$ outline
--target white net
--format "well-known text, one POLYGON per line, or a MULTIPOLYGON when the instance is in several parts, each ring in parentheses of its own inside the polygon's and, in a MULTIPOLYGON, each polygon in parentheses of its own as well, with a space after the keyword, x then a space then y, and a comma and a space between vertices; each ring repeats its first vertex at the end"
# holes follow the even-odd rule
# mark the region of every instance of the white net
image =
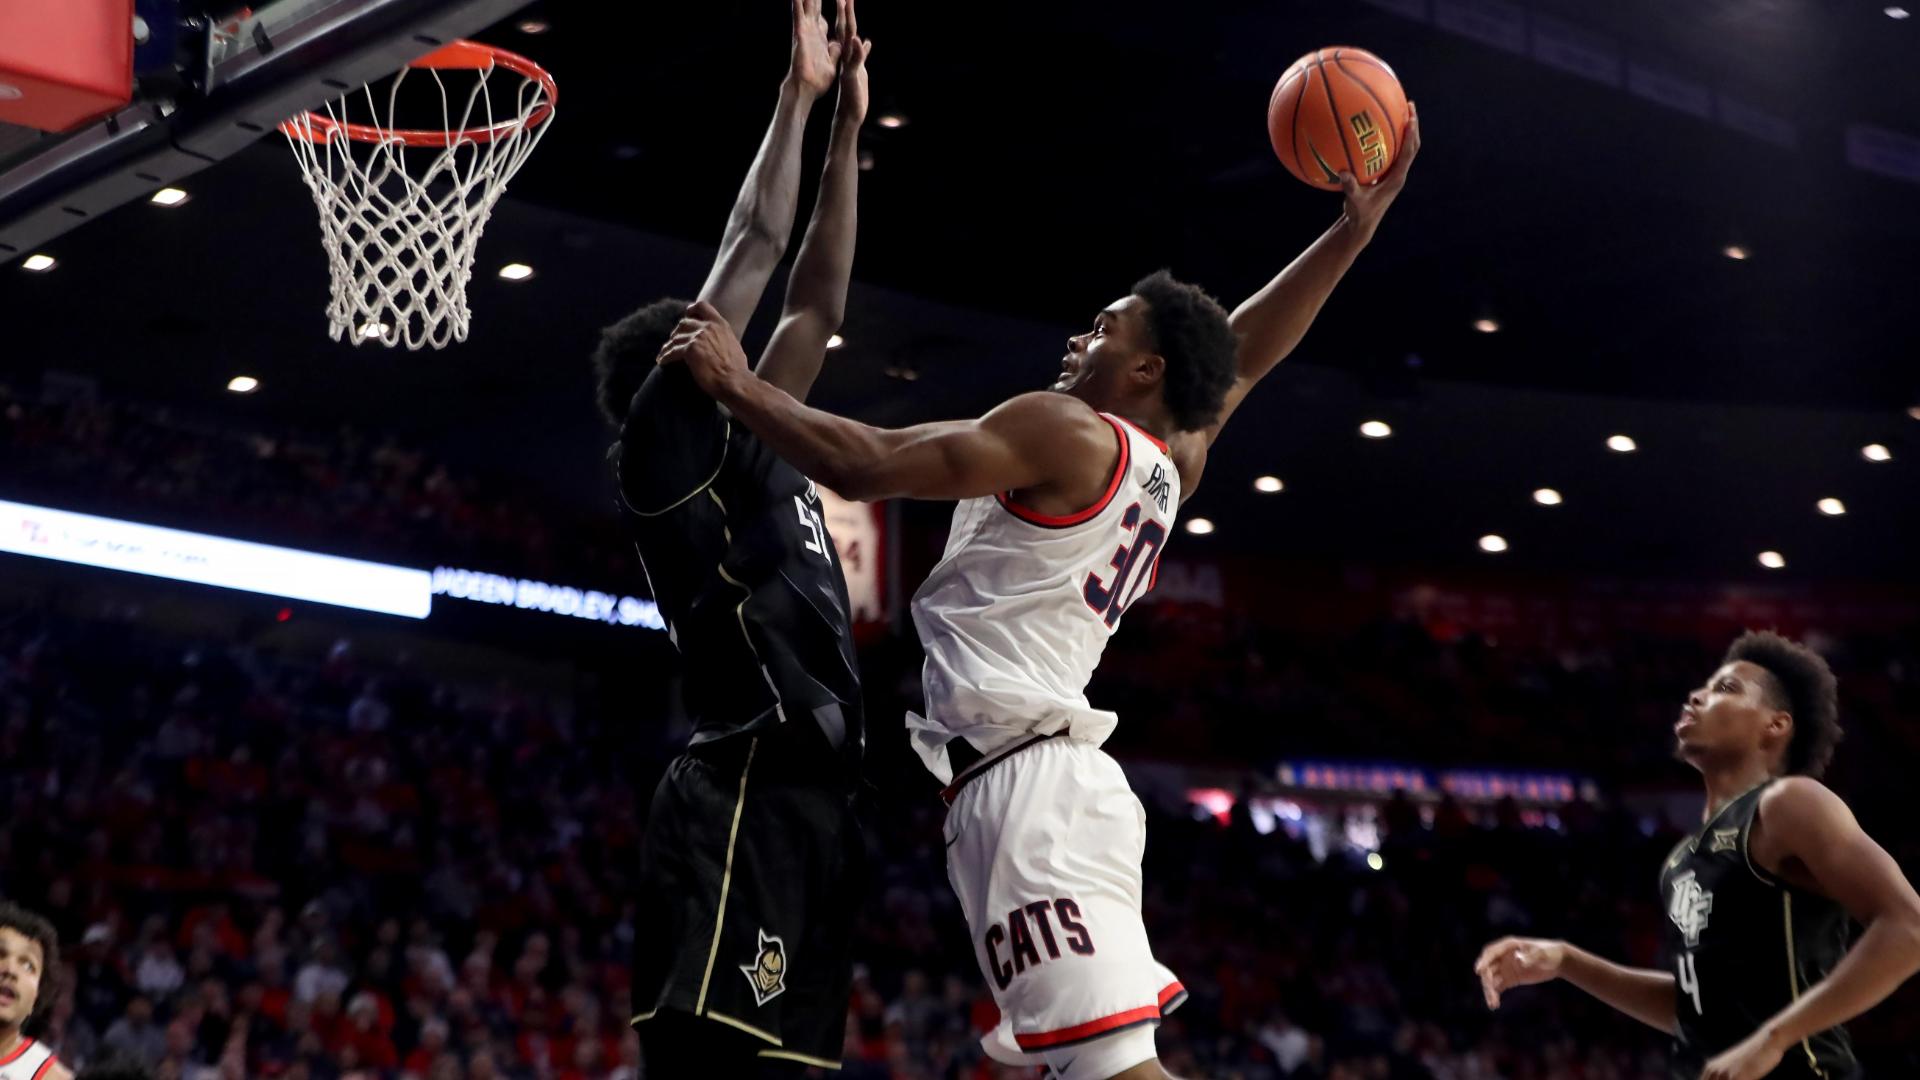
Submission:
POLYGON ((282 124, 319 211, 330 268, 329 332, 334 340, 439 348, 468 337, 471 314, 466 295, 478 242, 498 198, 547 130, 553 104, 547 83, 491 64, 478 70, 450 70, 449 75, 474 80, 461 109, 456 109, 440 67, 425 67, 400 71, 384 95, 384 113, 371 85, 282 124), (394 122, 404 83, 424 73, 439 92, 439 118, 448 138, 445 145, 413 145, 394 122), (492 80, 496 73, 519 82, 510 110, 496 114, 492 80), (348 105, 361 97, 374 122, 354 130, 366 139, 348 136, 348 105))

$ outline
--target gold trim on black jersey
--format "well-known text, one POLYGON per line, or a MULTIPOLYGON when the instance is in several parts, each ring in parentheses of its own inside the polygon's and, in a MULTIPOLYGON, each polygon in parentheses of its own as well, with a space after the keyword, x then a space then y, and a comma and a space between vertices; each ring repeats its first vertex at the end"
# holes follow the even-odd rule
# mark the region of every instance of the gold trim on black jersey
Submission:
POLYGON ((706 1015, 705 1005, 711 976, 721 941, 735 849, 739 827, 743 812, 749 771, 759 740, 755 738, 750 741, 740 780, 740 789, 730 830, 712 941, 708 963, 702 981, 695 1009, 695 1015, 706 1015))
MULTIPOLYGON (((1791 892, 1783 889, 1782 894, 1784 923, 1791 993, 1793 1001, 1797 1003, 1800 997, 1799 976, 1795 951, 1791 901, 1791 892)), ((1803 1038, 1800 1043, 1807 1056, 1810 1069, 1819 1077, 1825 1080, 1827 1074, 1820 1066, 1810 1043, 1810 1038, 1803 1038)))

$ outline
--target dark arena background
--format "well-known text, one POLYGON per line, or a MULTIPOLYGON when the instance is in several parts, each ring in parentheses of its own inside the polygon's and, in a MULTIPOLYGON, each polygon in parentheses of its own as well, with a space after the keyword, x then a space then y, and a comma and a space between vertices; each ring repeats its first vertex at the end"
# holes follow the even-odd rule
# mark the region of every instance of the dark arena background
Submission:
MULTIPOLYGON (((1920 20, 1878 0, 1194 0, 1052 0, 986 5, 860 0, 860 31, 874 42, 852 295, 814 402, 884 427, 970 416, 1056 377, 1062 343, 1137 278, 1163 266, 1232 303, 1259 287, 1339 215, 1341 199, 1289 177, 1268 142, 1264 105, 1287 65, 1318 46, 1359 45, 1389 61, 1418 107, 1425 146, 1399 200, 1296 352, 1240 409, 1143 598, 1111 642, 1088 696, 1122 718, 1109 744, 1148 811, 1144 915, 1157 952, 1192 995, 1157 1031, 1162 1062, 1178 1077, 1607 1080, 1667 1077, 1668 1039, 1562 984, 1516 991, 1490 1012, 1472 964, 1501 935, 1563 938, 1623 963, 1664 966, 1660 862, 1701 820, 1700 780, 1673 756, 1675 714, 1743 629, 1776 629, 1816 647, 1838 674, 1844 740, 1825 779, 1909 876, 1920 874, 1920 258, 1920 20)), ((653 785, 689 737, 674 649, 617 517, 588 359, 601 328, 650 298, 698 289, 786 68, 790 23, 783 1, 257 0, 253 12, 143 0, 132 94, 61 135, 0 123, 0 892, 53 921, 63 957, 34 1033, 76 1070, 117 1050, 162 1077, 656 1079, 627 1024, 640 838, 653 785), (461 36, 515 51, 554 75, 558 109, 478 240, 467 341, 418 352, 328 337, 328 269, 312 200, 276 123, 461 36)), ((947 504, 828 502, 862 643, 874 825, 841 1074, 853 1080, 1027 1078, 980 1052, 997 1015, 943 866, 939 786, 909 750, 901 717, 920 706, 920 652, 906 604, 943 549, 947 504)), ((1849 1025, 1868 1077, 1920 1078, 1920 986, 1908 985, 1849 1025)), ((799 206, 810 209, 825 134, 808 141, 799 206)), ((745 340, 766 340, 774 298, 745 340)))

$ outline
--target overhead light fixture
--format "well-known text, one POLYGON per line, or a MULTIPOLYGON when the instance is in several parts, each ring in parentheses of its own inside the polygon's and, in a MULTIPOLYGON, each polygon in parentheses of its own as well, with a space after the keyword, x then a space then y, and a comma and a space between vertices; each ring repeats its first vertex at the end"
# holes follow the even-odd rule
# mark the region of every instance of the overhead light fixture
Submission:
POLYGON ((1749 256, 1749 250, 1740 245, 1729 245, 1723 249, 1723 254, 1728 258, 1737 261, 1745 261, 1749 256))
POLYGON ((1820 499, 1816 506, 1822 514, 1829 516, 1840 516, 1848 513, 1841 499, 1829 497, 1820 499))
POLYGON ((1783 556, 1778 552, 1769 550, 1761 552, 1758 557, 1759 564, 1768 569, 1780 569, 1785 567, 1786 562, 1783 556))
POLYGON ((188 201, 189 197, 188 193, 181 189, 170 187, 157 190, 149 199, 152 204, 169 208, 178 206, 188 201))
POLYGON ((1502 537, 1496 534, 1488 534, 1480 538, 1478 543, 1481 550, 1490 553, 1501 553, 1507 551, 1509 546, 1507 541, 1502 537))
POLYGON ((1916 405, 1909 407, 1906 411, 1908 416, 1913 419, 1920 420, 1920 405, 1916 405))
POLYGON ((544 33, 550 28, 550 24, 545 20, 541 19, 527 19, 521 21, 518 25, 519 32, 530 35, 536 35, 544 33))
POLYGON ((1482 318, 1477 320, 1473 323, 1473 327, 1476 331, 1487 334, 1497 333, 1500 329, 1500 325, 1496 320, 1489 318, 1482 318))
POLYGON ((240 375, 231 379, 227 385, 227 389, 231 392, 242 394, 251 393, 258 389, 260 384, 257 378, 245 375, 240 375))
POLYGON ((381 337, 388 332, 388 325, 377 322, 369 322, 359 327, 357 332, 359 337, 363 340, 381 337))
POLYGON ((1269 494, 1284 491, 1283 481, 1277 477, 1269 475, 1264 475, 1256 478, 1253 485, 1256 491, 1269 494))
POLYGON ((1877 463, 1891 460, 1892 455, 1889 449, 1881 444, 1875 443, 1863 447, 1861 453, 1866 460, 1877 463))
POLYGON ((1904 20, 1910 17, 1910 12, 1905 7, 1897 6, 1890 6, 1883 9, 1885 15, 1890 18, 1896 20, 1904 20))
POLYGON ((838 333, 830 335, 825 347, 829 351, 838 349, 844 346, 846 340, 838 333))
POLYGON ((1548 488, 1535 489, 1532 497, 1537 504, 1545 506, 1557 506, 1563 504, 1563 497, 1556 489, 1548 488))
POLYGON ((1384 860, 1380 853, 1376 852, 1370 852, 1367 856, 1366 861, 1369 868, 1375 871, 1382 871, 1384 868, 1384 860))
POLYGON ((56 261, 53 257, 43 254, 34 254, 27 257, 21 264, 23 269, 34 272, 43 272, 51 269, 56 265, 56 261))
POLYGON ((1619 453, 1631 453, 1637 451, 1637 444, 1633 438, 1623 434, 1616 434, 1606 439, 1606 444, 1609 450, 1619 453))
POLYGON ((534 269, 526 264, 516 263, 511 263, 502 267, 498 273, 499 277, 512 281, 522 281, 528 279, 534 275, 534 269))
POLYGON ((897 113, 885 113, 876 118, 876 122, 880 127, 890 129, 899 129, 906 125, 907 119, 904 115, 897 113))
POLYGON ((1215 525, 1211 520, 1203 517, 1195 517, 1187 520, 1185 524, 1185 531, 1193 535, 1205 535, 1212 534, 1215 530, 1215 525))
POLYGON ((1392 435, 1392 427, 1385 422, 1376 420, 1369 420, 1360 425, 1359 432, 1362 436, 1371 439, 1384 439, 1392 435))

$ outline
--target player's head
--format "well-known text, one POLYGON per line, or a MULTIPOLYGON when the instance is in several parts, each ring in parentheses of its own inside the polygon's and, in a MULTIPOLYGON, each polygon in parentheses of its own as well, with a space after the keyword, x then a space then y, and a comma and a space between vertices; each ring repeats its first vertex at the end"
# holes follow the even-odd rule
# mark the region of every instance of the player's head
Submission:
POLYGON ((1771 772, 1819 777, 1828 765, 1841 734, 1838 720, 1836 680, 1826 661, 1810 648, 1769 631, 1749 631, 1733 642, 1721 665, 1705 685, 1690 694, 1676 728, 1678 755, 1698 767, 1712 760, 1738 760, 1755 754, 1768 762, 1771 772))
POLYGON ((0 901, 0 1030, 18 1030, 52 1002, 53 975, 59 964, 57 931, 47 919, 8 901, 0 901))
POLYGON ((596 401, 603 415, 616 428, 626 420, 633 396, 654 366, 656 359, 691 302, 675 298, 662 298, 640 308, 603 330, 592 360, 597 382, 596 401))
POLYGON ((1102 310, 1090 331, 1072 337, 1054 390, 1071 394, 1104 411, 1120 409, 1143 398, 1161 401, 1176 432, 1206 428, 1218 415, 1234 376, 1235 338, 1223 308, 1200 288, 1177 281, 1163 269, 1137 282, 1128 296, 1102 310))

